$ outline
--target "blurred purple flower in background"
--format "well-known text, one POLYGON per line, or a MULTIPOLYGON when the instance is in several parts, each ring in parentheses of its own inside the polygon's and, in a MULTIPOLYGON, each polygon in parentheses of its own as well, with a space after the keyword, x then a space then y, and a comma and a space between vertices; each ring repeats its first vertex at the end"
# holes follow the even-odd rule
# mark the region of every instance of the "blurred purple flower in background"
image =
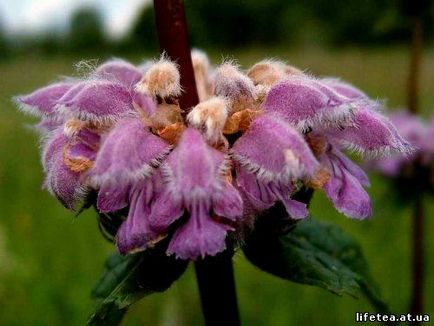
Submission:
MULTIPOLYGON (((363 170, 343 153, 348 149, 369 157, 411 152, 411 146, 400 135, 394 126, 378 109, 382 106, 354 87, 337 79, 318 79, 281 62, 268 60, 257 63, 244 73, 233 63, 227 62, 216 68, 211 68, 204 53, 193 51, 192 58, 201 102, 184 117, 175 98, 182 92, 178 67, 166 58, 144 64, 138 68, 122 60, 109 61, 98 67, 85 78, 60 81, 17 99, 21 109, 42 118, 37 127, 43 134, 42 160, 46 177, 44 184, 68 209, 76 210, 92 191, 97 192, 96 207, 100 213, 118 212, 127 208, 128 214, 117 232, 116 241, 121 254, 126 254, 151 247, 164 237, 171 237, 167 252, 183 259, 195 259, 218 253, 225 249, 227 235, 236 232, 246 225, 253 225, 254 216, 279 201, 283 203, 290 217, 297 219, 308 217, 307 205, 291 197, 303 187, 323 189, 338 211, 349 217, 363 219, 372 215, 370 199, 364 188, 370 184, 363 170)), ((432 152, 432 144, 425 140, 422 153, 432 152)), ((410 140, 423 136, 409 134, 404 130, 401 134, 410 140)), ((395 123, 401 129, 399 118, 395 123)))
POLYGON ((371 162, 370 167, 387 176, 395 177, 402 173, 406 166, 413 164, 416 160, 421 166, 430 167, 434 161, 434 118, 431 118, 431 122, 424 122, 421 118, 406 111, 397 111, 390 114, 390 119, 396 127, 402 136, 408 140, 414 148, 414 151, 406 157, 395 155, 371 162))
POLYGON ((414 149, 410 154, 404 157, 396 154, 379 159, 370 160, 367 164, 367 168, 377 172, 395 182, 395 189, 401 195, 400 198, 407 200, 415 196, 421 195, 425 192, 434 192, 434 117, 427 121, 407 111, 396 111, 390 114, 390 119, 396 127, 401 135, 409 141, 414 149))

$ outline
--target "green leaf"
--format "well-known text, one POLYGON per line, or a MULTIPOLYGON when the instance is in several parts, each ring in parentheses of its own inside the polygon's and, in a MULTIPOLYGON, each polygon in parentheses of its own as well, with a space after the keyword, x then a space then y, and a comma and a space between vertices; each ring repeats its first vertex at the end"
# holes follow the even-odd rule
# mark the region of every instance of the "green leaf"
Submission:
POLYGON ((92 292, 92 296, 100 301, 95 310, 88 320, 88 325, 118 325, 129 306, 147 295, 157 292, 162 292, 169 288, 183 273, 188 265, 188 261, 184 261, 167 256, 164 250, 167 244, 165 240, 154 248, 135 254, 127 256, 122 256, 117 253, 112 254, 106 261, 106 270, 92 292))
MULTIPOLYGON (((376 287, 369 272, 368 266, 361 249, 357 242, 335 225, 317 221, 312 218, 290 225, 292 229, 280 235, 272 225, 277 220, 271 216, 262 216, 253 232, 247 237, 243 250, 247 258, 255 265, 261 269, 274 275, 294 282, 317 286, 339 295, 347 294, 356 297, 363 292, 377 310, 383 312, 388 312, 387 306, 378 295, 376 287)), ((281 224, 282 220, 276 222, 281 224)))

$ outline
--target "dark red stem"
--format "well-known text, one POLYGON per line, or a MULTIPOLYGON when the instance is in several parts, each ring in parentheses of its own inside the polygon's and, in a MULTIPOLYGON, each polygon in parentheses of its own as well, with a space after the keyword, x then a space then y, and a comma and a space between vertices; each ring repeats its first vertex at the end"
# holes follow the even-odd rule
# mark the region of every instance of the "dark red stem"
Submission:
POLYGON ((422 47, 423 40, 422 29, 422 22, 420 16, 414 16, 413 19, 412 37, 411 44, 411 54, 409 71, 408 80, 408 110, 414 114, 418 113, 419 109, 419 81, 421 61, 422 47))
POLYGON ((188 39, 188 32, 183 0, 154 0, 155 14, 157 31, 161 52, 167 54, 169 58, 176 62, 179 66, 181 78, 181 84, 183 92, 179 99, 181 109, 186 113, 199 102, 197 91, 188 39))
MULTIPOLYGON (((231 250, 228 250, 216 256, 198 260, 195 264, 196 275, 197 277, 204 317, 207 326, 218 325, 227 325, 236 326, 240 324, 236 293, 231 250)), ((179 65, 181 77, 181 85, 183 92, 179 99, 180 106, 184 113, 184 115, 199 102, 192 63, 188 39, 187 26, 183 0, 154 0, 156 23, 161 52, 166 53, 169 57, 179 65)))
POLYGON ((424 273, 424 215, 423 198, 421 194, 415 198, 414 203, 412 221, 413 226, 412 235, 413 248, 412 249, 412 293, 410 311, 413 314, 423 314, 423 295, 424 273))
MULTIPOLYGON (((425 217, 422 193, 415 197, 413 205, 412 222, 412 270, 411 281, 412 287, 411 291, 410 311, 413 315, 423 313, 424 264, 424 240, 425 236, 424 227, 424 221, 425 217)), ((422 19, 418 14, 413 17, 413 22, 411 46, 411 53, 409 74, 408 83, 408 111, 415 115, 419 112, 419 83, 421 60, 422 52, 423 36, 422 19)), ((414 164, 414 177, 417 183, 417 175, 418 163, 414 164)))

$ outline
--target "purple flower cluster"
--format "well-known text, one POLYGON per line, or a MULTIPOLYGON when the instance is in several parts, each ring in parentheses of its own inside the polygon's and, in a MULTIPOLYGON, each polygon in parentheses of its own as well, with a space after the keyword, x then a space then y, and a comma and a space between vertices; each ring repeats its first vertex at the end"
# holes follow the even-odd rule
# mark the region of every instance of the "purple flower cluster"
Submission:
POLYGON ((324 190, 338 211, 352 218, 364 219, 371 215, 370 199, 364 188, 370 184, 365 172, 343 153, 345 149, 376 156, 393 152, 407 152, 410 148, 389 120, 380 113, 378 103, 356 88, 338 79, 316 78, 281 62, 267 60, 257 63, 244 73, 234 64, 227 62, 216 68, 211 67, 206 56, 200 52, 193 52, 192 56, 200 103, 186 113, 181 110, 176 99, 182 92, 177 64, 165 58, 136 67, 122 60, 111 60, 98 67, 85 78, 60 81, 16 99, 21 108, 42 118, 37 128, 43 132, 42 160, 46 178, 43 185, 69 209, 75 209, 91 190, 98 191, 96 207, 101 212, 116 212, 127 207, 128 215, 116 234, 117 246, 122 254, 143 250, 165 237, 171 237, 167 252, 183 259, 195 259, 223 251, 227 234, 252 221, 252 217, 279 201, 283 203, 290 217, 300 219, 309 216, 306 204, 294 200, 291 196, 304 186, 324 190))

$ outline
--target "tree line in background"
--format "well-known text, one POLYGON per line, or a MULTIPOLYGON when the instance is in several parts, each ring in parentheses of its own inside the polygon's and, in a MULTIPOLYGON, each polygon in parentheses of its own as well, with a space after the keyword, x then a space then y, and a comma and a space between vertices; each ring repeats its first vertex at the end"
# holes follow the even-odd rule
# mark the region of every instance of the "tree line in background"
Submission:
MULTIPOLYGON (((201 0, 186 0, 185 4, 189 26, 190 40, 193 46, 207 47, 234 48, 250 46, 294 46, 308 42, 323 45, 386 45, 408 41, 412 7, 404 7, 399 0, 355 0, 351 1, 329 0, 312 0, 306 1, 284 0, 221 0, 217 1, 201 0)), ((67 32, 63 34, 47 33, 39 38, 31 37, 23 37, 17 40, 8 38, 0 30, 0 59, 6 57, 11 53, 17 52, 28 53, 41 52, 45 54, 72 52, 92 52, 104 50, 115 53, 134 51, 155 51, 157 47, 153 7, 149 5, 141 12, 127 36, 120 40, 108 40, 100 13, 94 7, 83 7, 73 14, 67 32)), ((434 28, 434 7, 429 0, 421 0, 425 7, 424 27, 426 38, 432 37, 434 28)))

